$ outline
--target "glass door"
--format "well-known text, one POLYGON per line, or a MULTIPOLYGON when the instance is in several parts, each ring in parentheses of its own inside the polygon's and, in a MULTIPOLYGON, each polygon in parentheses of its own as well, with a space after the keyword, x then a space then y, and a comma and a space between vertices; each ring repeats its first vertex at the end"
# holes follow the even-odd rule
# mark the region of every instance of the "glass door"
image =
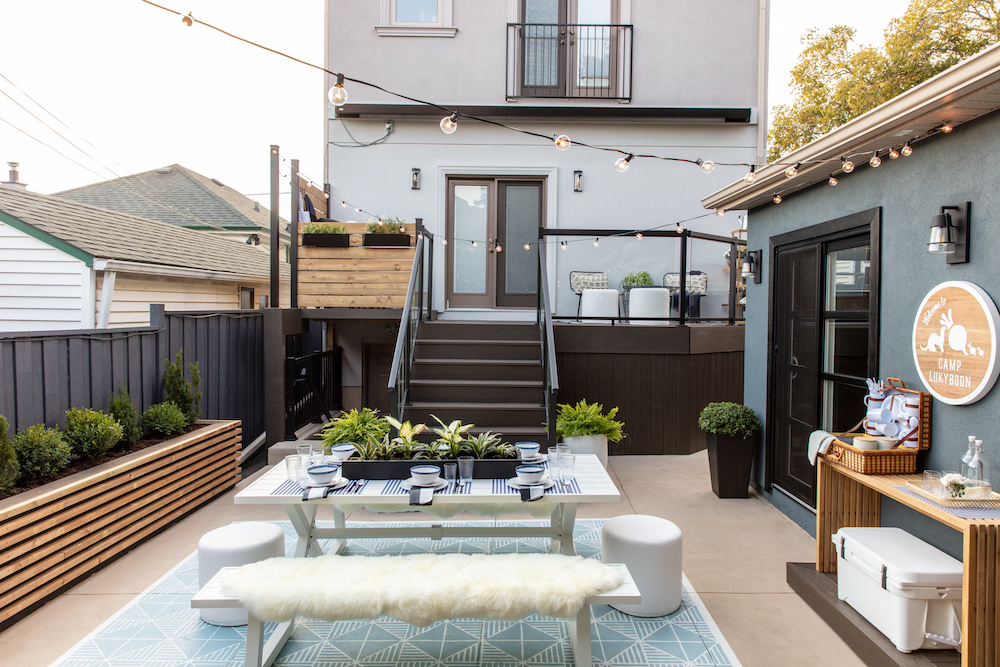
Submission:
POLYGON ((497 270, 497 286, 496 305, 502 307, 515 307, 532 308, 536 306, 536 299, 538 264, 538 232, 542 219, 542 182, 498 181, 498 245, 505 250, 496 254, 497 270))
POLYGON ((617 78, 613 63, 617 62, 618 37, 610 26, 618 21, 617 0, 570 0, 570 25, 568 33, 569 63, 569 80, 572 87, 571 97, 611 97, 617 78))
POLYGON ((567 58, 566 9, 566 0, 523 0, 521 17, 524 24, 520 42, 522 51, 520 60, 523 64, 521 94, 528 97, 565 97, 565 75, 567 58))

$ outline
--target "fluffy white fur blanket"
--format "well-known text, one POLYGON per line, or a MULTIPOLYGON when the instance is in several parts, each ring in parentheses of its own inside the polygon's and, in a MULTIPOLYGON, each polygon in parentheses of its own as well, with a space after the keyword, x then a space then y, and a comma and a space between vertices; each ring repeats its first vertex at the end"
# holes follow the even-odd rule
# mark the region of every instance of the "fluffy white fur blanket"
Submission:
POLYGON ((614 589, 623 583, 620 573, 596 560, 553 554, 420 554, 416 555, 371 557, 329 555, 316 558, 274 558, 243 566, 221 581, 223 594, 239 599, 254 615, 265 621, 288 621, 298 616, 327 621, 376 618, 384 614, 421 627, 443 619, 468 618, 514 621, 532 612, 547 616, 572 617, 580 610, 586 597, 614 589))

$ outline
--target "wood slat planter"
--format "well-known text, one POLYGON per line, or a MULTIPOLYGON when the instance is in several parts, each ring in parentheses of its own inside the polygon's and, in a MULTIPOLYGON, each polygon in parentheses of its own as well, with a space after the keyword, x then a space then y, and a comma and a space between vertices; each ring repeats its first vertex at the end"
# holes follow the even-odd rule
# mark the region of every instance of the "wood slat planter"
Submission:
POLYGON ((239 479, 242 436, 241 421, 198 421, 202 428, 18 495, 0 502, 0 630, 8 627, 44 601, 233 486, 239 479))

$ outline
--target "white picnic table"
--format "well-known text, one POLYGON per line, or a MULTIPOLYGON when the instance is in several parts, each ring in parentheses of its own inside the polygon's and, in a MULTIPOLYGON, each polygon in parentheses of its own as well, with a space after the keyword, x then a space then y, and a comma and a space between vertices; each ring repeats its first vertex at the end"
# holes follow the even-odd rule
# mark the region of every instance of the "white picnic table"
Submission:
POLYGON ((331 549, 335 554, 343 551, 349 538, 393 537, 426 537, 436 541, 446 537, 548 537, 552 539, 552 550, 574 556, 573 529, 579 503, 607 503, 620 501, 620 493, 595 454, 576 455, 575 479, 569 484, 556 483, 541 499, 528 502, 521 500, 520 492, 508 486, 506 480, 474 479, 469 487, 449 486, 446 490, 435 493, 430 506, 409 506, 409 493, 400 487, 400 480, 362 480, 336 491, 322 499, 303 501, 301 487, 293 480, 288 480, 284 463, 273 466, 235 497, 235 504, 278 504, 283 506, 298 537, 295 552, 296 557, 323 555, 319 540, 335 540, 331 549), (348 527, 344 516, 361 507, 377 511, 408 511, 419 510, 446 517, 465 510, 490 517, 526 511, 536 516, 549 516, 549 526, 529 526, 497 521, 488 526, 450 525, 443 524, 382 526, 375 523, 348 527), (316 522, 317 510, 322 505, 331 505, 334 515, 333 527, 319 527, 316 522))

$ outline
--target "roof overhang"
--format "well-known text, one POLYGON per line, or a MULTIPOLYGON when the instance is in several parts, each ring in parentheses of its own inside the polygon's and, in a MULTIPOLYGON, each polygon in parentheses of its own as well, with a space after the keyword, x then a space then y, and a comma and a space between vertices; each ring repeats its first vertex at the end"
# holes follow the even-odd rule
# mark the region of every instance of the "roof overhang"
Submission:
MULTIPOLYGON (((255 282, 265 282, 269 280, 269 276, 216 271, 127 261, 103 259, 95 259, 93 265, 94 269, 98 271, 112 271, 161 277, 169 277, 199 280, 209 280, 240 283, 255 282)), ((279 282, 286 283, 290 282, 287 277, 282 277, 279 282)))
MULTIPOLYGON (((501 106, 460 106, 448 107, 465 116, 474 116, 496 120, 580 120, 626 122, 630 121, 663 122, 698 122, 749 123, 751 119, 751 108, 686 108, 664 107, 635 107, 621 104, 580 106, 523 104, 510 104, 501 106)), ((405 104, 347 104, 337 109, 337 119, 413 119, 438 120, 447 114, 439 108, 425 105, 405 104)))
MULTIPOLYGON (((784 197, 841 173, 840 158, 847 155, 868 153, 864 161, 875 151, 893 146, 898 148, 908 141, 912 145, 920 139, 936 135, 935 130, 946 123, 956 126, 1000 109, 1000 44, 993 46, 903 93, 804 146, 757 170, 755 183, 749 184, 740 180, 702 199, 704 208, 717 210, 752 209, 772 203, 772 197, 777 193, 784 197), (799 163, 798 175, 791 180, 784 174, 786 167, 799 163)), ((858 171, 866 166, 858 164, 858 171)))

